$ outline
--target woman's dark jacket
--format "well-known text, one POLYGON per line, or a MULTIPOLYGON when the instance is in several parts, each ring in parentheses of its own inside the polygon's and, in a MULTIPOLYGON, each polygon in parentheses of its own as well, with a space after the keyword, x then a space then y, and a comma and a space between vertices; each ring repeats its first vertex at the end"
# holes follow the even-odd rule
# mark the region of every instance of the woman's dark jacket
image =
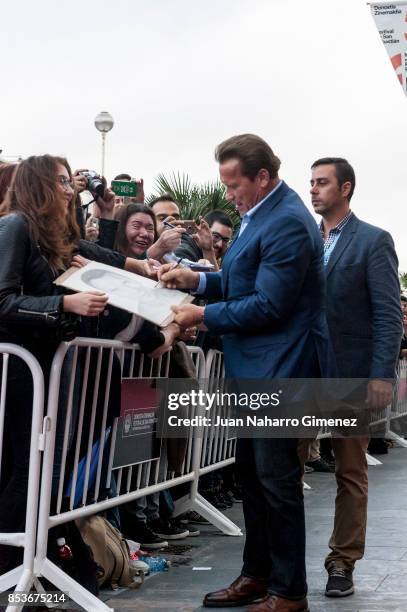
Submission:
MULTIPOLYGON (((0 218, 0 341, 21 344, 30 348, 37 343, 58 342, 64 338, 64 329, 68 340, 78 332, 80 317, 63 311, 63 299, 64 289, 56 286, 53 282, 60 273, 54 273, 49 266, 46 255, 31 238, 26 220, 21 214, 14 213, 0 218)), ((84 240, 80 240, 79 253, 87 258, 120 268, 124 267, 125 257, 121 255, 84 240)))

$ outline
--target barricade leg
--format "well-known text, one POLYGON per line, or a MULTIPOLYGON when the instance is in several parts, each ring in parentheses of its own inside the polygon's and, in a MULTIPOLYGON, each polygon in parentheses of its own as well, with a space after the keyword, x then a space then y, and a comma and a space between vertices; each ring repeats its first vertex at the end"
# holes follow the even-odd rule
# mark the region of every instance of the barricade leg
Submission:
POLYGON ((174 515, 176 516, 185 512, 193 510, 197 512, 226 535, 235 536, 239 536, 243 535, 241 529, 221 512, 218 510, 201 495, 197 492, 194 496, 188 495, 181 498, 175 502, 175 508, 174 515))
MULTIPOLYGON (((242 536, 242 530, 205 499, 202 495, 198 493, 198 483, 201 472, 201 464, 202 456, 205 455, 205 447, 203 443, 206 438, 203 425, 194 431, 194 442, 192 463, 194 475, 189 495, 182 498, 175 503, 175 516, 187 511, 193 510, 197 512, 226 535, 235 536, 242 536)), ((197 377, 203 384, 204 389, 210 388, 203 382, 211 379, 214 383, 214 374, 218 378, 223 377, 222 360, 222 354, 218 351, 210 350, 207 357, 206 362, 201 349, 195 348, 189 352, 199 353, 200 357, 197 361, 196 365, 197 371, 197 377)), ((224 467, 234 462, 234 459, 225 459, 219 467, 224 467)), ((203 415, 202 406, 200 410, 203 415)))
POLYGON ((389 429, 386 433, 386 438, 388 438, 392 440, 399 446, 405 448, 407 448, 407 440, 403 438, 394 432, 390 430, 389 429))
POLYGON ((12 587, 18 584, 22 576, 23 572, 23 566, 18 566, 20 567, 15 568, 4 574, 0 578, 0 593, 8 590, 12 587))
POLYGON ((60 383, 60 375, 68 346, 64 342, 59 348, 54 358, 51 369, 51 378, 49 392, 47 416, 47 428, 45 436, 45 444, 41 488, 40 504, 38 520, 37 549, 35 564, 35 572, 37 576, 42 576, 48 580, 58 589, 69 594, 70 598, 85 609, 94 612, 108 612, 112 610, 100 600, 48 559, 46 555, 47 551, 48 533, 50 525, 49 520, 53 471, 53 464, 55 445, 55 439, 60 383))
MULTIPOLYGON (((38 506, 37 502, 39 489, 42 445, 43 441, 44 378, 40 365, 33 355, 26 350, 18 346, 5 343, 0 345, 0 352, 3 356, 2 388, 0 402, 0 425, 1 429, 0 436, 0 463, 1 457, 4 428, 4 422, 6 407, 6 396, 8 369, 8 359, 11 354, 25 362, 30 371, 33 382, 32 420, 31 429, 29 465, 25 530, 23 534, 11 534, 3 533, 0 537, 2 544, 7 544, 24 547, 24 556, 22 565, 8 572, 0 577, 0 592, 6 591, 16 584, 15 592, 29 591, 34 584, 34 557, 35 553, 38 506)), ((10 611, 18 608, 10 606, 6 609, 10 611)))
POLYGON ((40 572, 42 576, 43 576, 59 589, 64 592, 69 594, 70 598, 74 600, 78 604, 82 606, 85 610, 95 612, 114 612, 114 609, 109 607, 105 604, 97 597, 93 595, 86 589, 69 576, 62 570, 48 559, 47 558, 42 561, 40 572))
POLYGON ((376 458, 371 455, 367 453, 366 452, 366 456, 367 464, 372 466, 377 465, 382 465, 382 462, 376 458))

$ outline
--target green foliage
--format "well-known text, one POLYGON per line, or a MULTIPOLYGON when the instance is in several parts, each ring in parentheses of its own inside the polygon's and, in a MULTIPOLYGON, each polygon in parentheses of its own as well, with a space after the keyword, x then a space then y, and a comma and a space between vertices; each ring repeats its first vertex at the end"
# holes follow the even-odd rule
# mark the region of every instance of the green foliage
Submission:
POLYGON ((403 291, 407 291, 407 272, 400 272, 399 275, 401 288, 403 291))
POLYGON ((235 227, 239 224, 239 218, 232 203, 227 202, 225 195, 225 189, 220 181, 216 181, 199 184, 193 184, 188 174, 173 173, 168 177, 163 174, 159 174, 155 180, 154 190, 156 191, 146 199, 147 205, 153 198, 166 193, 172 195, 179 206, 182 219, 193 219, 199 222, 199 216, 203 216, 211 210, 216 209, 222 210, 229 215, 235 227))

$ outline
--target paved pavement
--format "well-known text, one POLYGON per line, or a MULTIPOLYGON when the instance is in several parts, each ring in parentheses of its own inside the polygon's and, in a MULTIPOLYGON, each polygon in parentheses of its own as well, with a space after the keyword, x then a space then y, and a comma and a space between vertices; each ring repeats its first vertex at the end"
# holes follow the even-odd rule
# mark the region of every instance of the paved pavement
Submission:
MULTIPOLYGON (((335 489, 335 480, 332 474, 309 474, 306 480, 313 490, 305 492, 307 525, 307 544, 309 596, 310 610, 314 612, 407 612, 407 449, 395 448, 387 455, 379 457, 384 465, 369 467, 370 487, 366 557, 358 563, 354 574, 356 591, 353 596, 341 599, 328 599, 323 594, 326 578, 323 562, 332 525, 335 489)), ((206 609, 201 607, 202 596, 207 592, 227 585, 238 575, 241 567, 241 557, 243 538, 225 536, 212 527, 203 527, 200 536, 179 541, 175 562, 170 571, 153 575, 147 579, 139 591, 124 590, 115 594, 104 592, 103 599, 118 612, 134 611, 139 612, 192 612, 206 609), (196 570, 195 567, 209 567, 209 570, 196 570)), ((226 513, 236 523, 243 527, 241 504, 236 504, 226 513)), ((248 608, 232 608, 238 612, 248 608)))

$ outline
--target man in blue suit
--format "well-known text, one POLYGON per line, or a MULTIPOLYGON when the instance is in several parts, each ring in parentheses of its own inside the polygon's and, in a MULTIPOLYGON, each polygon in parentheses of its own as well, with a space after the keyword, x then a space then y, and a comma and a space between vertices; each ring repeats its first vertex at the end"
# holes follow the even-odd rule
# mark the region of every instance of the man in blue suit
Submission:
MULTIPOLYGON (((219 273, 200 274, 181 268, 171 270, 165 265, 160 279, 169 288, 188 288, 220 301, 202 307, 191 305, 175 309, 177 322, 184 328, 201 322, 212 332, 223 336, 226 376, 235 379, 312 378, 321 376, 328 359, 328 334, 324 310, 325 289, 322 239, 314 220, 297 194, 278 178, 280 162, 266 142, 257 136, 245 134, 228 139, 219 145, 215 154, 227 198, 234 202, 242 220, 239 232, 224 258, 222 269, 219 273)), ((229 587, 205 596, 204 605, 208 607, 239 606, 266 598, 252 608, 253 612, 304 612, 308 611, 305 563, 305 536, 301 465, 297 452, 297 439, 247 439, 239 439, 236 461, 244 493, 243 503, 246 531, 242 573, 229 587)))
MULTIPOLYGON (((390 403, 402 332, 402 320, 399 296, 398 263, 392 238, 386 231, 359 220, 349 208, 355 185, 355 172, 346 160, 341 158, 322 158, 312 164, 311 193, 313 207, 322 217, 320 228, 324 241, 324 260, 327 282, 327 320, 337 363, 339 377, 369 380, 363 402, 369 408, 376 409, 385 407, 390 403)), ((350 595, 354 592, 352 574, 355 562, 363 556, 365 543, 368 491, 368 473, 366 455, 369 437, 332 437, 336 468, 337 492, 333 533, 329 542, 331 550, 324 563, 329 574, 325 595, 335 597, 350 595)))

